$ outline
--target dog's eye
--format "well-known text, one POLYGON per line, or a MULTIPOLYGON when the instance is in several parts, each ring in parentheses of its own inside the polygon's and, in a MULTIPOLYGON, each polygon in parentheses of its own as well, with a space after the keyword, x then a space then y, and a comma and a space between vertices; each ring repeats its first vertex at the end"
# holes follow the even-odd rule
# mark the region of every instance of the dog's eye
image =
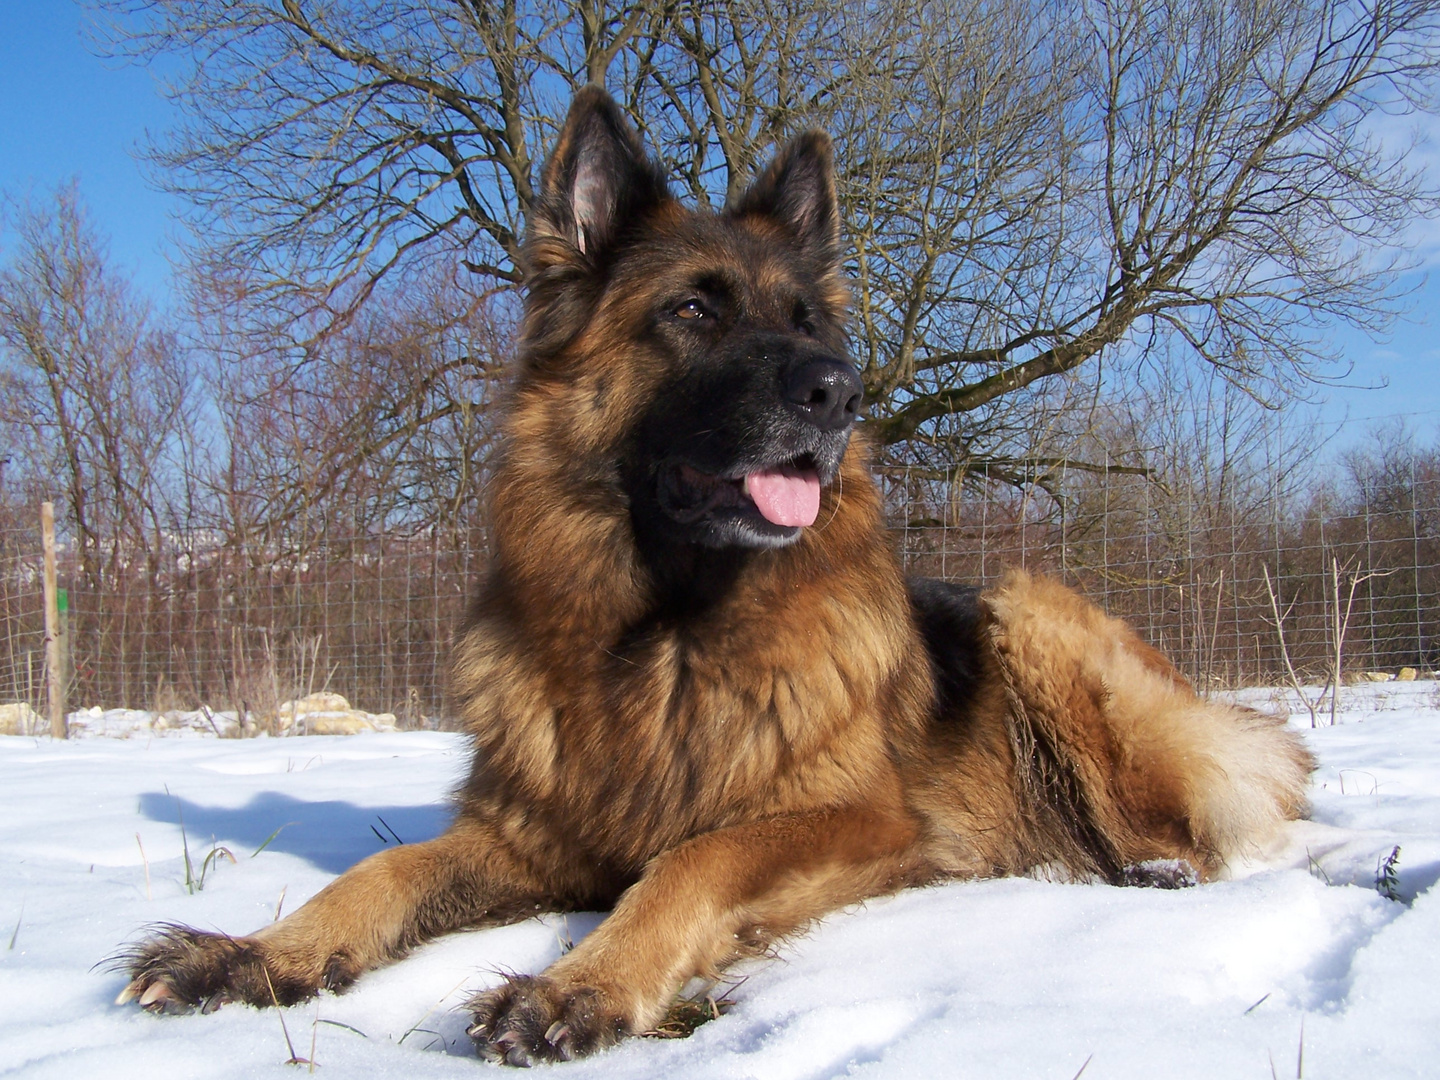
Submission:
POLYGON ((711 317, 711 314, 699 300, 690 299, 680 305, 674 312, 676 317, 686 320, 700 320, 711 317))
POLYGON ((803 302, 797 301, 792 317, 794 325, 799 331, 807 336, 813 337, 816 332, 816 327, 811 317, 809 309, 803 302))

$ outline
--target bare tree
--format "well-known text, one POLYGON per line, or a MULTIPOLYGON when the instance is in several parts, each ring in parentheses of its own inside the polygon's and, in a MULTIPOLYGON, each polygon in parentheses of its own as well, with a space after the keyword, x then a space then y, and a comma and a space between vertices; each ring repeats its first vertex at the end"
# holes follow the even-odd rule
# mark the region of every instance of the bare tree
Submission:
POLYGON ((103 243, 92 229, 73 185, 57 191, 53 204, 23 203, 12 207, 13 248, 8 263, 0 268, 0 377, 5 387, 0 416, 10 442, 23 444, 33 486, 56 484, 65 492, 68 516, 79 541, 84 572, 93 579, 99 572, 103 553, 115 558, 123 541, 145 551, 176 518, 182 468, 176 468, 191 423, 192 379, 187 360, 171 333, 155 323, 146 305, 133 297, 128 283, 107 265, 103 243))
POLYGON ((858 312, 857 339, 875 432, 896 460, 932 465, 1024 461, 1027 435, 1058 414, 1140 376, 1137 366, 1155 348, 1174 345, 1204 369, 1271 403, 1337 370, 1321 329, 1334 319, 1376 328, 1396 310, 1398 258, 1388 254, 1413 216, 1436 210, 1436 198, 1404 160, 1404 147, 1376 141, 1377 121, 1431 104, 1439 41, 1434 0, 1095 0, 1070 8, 1028 0, 917 0, 858 6, 831 0, 531 0, 313 4, 305 0, 100 0, 116 18, 113 50, 180 72, 172 89, 186 119, 154 153, 162 178, 194 201, 198 239, 211 256, 250 275, 252 302, 269 298, 286 317, 344 322, 365 305, 381 281, 445 250, 464 258, 475 296, 514 286, 536 164, 570 93, 585 81, 610 84, 694 199, 717 203, 743 183, 775 142, 807 124, 823 123, 837 134, 858 312))
POLYGON ((299 344, 288 334, 261 335, 244 317, 245 298, 214 279, 197 287, 209 292, 194 320, 198 348, 217 360, 206 380, 224 435, 207 483, 215 522, 234 545, 254 545, 257 559, 283 545, 301 545, 329 530, 347 537, 397 527, 437 529, 464 546, 458 532, 480 521, 477 504, 494 436, 492 404, 501 382, 495 377, 509 336, 503 315, 456 283, 464 269, 438 265, 383 282, 362 310, 344 326, 299 344))
MULTIPOLYGON (((1381 109, 1409 107, 1430 92, 1437 40, 1433 5, 1306 3, 1117 3, 1088 4, 1065 25, 1079 32, 1073 51, 1055 55, 1064 76, 1047 94, 1070 127, 1053 135, 1058 169, 1047 186, 1033 186, 1041 171, 1022 171, 1036 196, 1025 220, 1032 231, 1003 265, 981 257, 931 291, 932 313, 918 328, 914 380, 877 420, 887 442, 946 431, 946 417, 964 414, 964 428, 983 427, 997 404, 1107 354, 1119 365, 1170 339, 1220 375, 1272 399, 1330 368, 1319 330, 1331 318, 1373 327, 1387 316, 1395 263, 1378 254, 1397 239, 1409 218, 1436 205, 1393 148, 1387 153, 1367 132, 1381 109), (996 303, 982 289, 996 281, 1012 287, 996 303)), ((1064 27, 1043 27, 1042 41, 1065 42, 1064 27)))
POLYGON ((169 90, 187 118, 155 152, 161 180, 194 199, 207 250, 225 265, 244 267, 288 296, 340 316, 355 311, 383 276, 440 247, 462 251, 485 288, 519 282, 519 238, 534 191, 535 152, 554 131, 557 113, 574 87, 603 79, 617 52, 652 15, 646 4, 473 2, 320 5, 297 0, 120 0, 106 6, 122 19, 113 43, 118 52, 140 58, 165 57, 179 74, 169 90))

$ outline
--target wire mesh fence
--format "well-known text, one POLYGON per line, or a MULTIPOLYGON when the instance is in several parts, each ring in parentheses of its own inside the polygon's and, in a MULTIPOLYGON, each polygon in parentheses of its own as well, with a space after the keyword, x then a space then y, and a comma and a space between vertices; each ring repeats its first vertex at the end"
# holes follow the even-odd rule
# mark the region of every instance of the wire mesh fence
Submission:
POLYGON ((45 694, 44 642, 43 567, 40 521, 37 507, 33 528, 18 527, 0 528, 0 704, 33 707, 39 705, 45 694))
POLYGON ((1059 577, 1110 612, 1128 620, 1200 687, 1211 690, 1284 682, 1292 669, 1302 679, 1324 681, 1340 663, 1341 675, 1420 673, 1440 663, 1440 486, 1429 462, 1410 461, 1408 470, 1383 491, 1364 487, 1342 501, 1331 489, 1299 499, 1273 492, 1266 497, 1203 499, 1194 491, 1168 492, 1142 475, 1084 472, 1055 476, 1043 498, 1032 491, 956 498, 952 487, 935 500, 903 472, 884 477, 899 525, 904 563, 910 572, 988 585, 1014 566, 1059 577))
MULTIPOLYGON (((477 570, 475 552, 425 531, 291 538, 263 545, 233 545, 210 533, 167 537, 138 554, 108 552, 102 566, 87 573, 72 547, 60 546, 58 573, 67 609, 62 617, 69 705, 168 710, 208 705, 262 718, 275 715, 280 703, 320 691, 339 693, 360 709, 394 713, 403 726, 423 726, 447 714, 445 663, 477 570)), ((40 709, 43 696, 43 609, 39 581, 39 528, 0 534, 6 561, 0 565, 4 652, 0 660, 0 698, 40 709)))
MULTIPOLYGON (((896 544, 908 572, 988 585, 1013 566, 1049 573, 1079 588, 1111 613, 1128 619, 1203 689, 1283 682, 1287 658, 1300 675, 1319 679, 1333 667, 1341 628, 1341 664, 1348 673, 1429 670, 1440 659, 1440 481, 1414 462, 1398 487, 1349 499, 1202 499, 1193 492, 1169 493, 1142 476, 1090 472, 1056 477, 1047 492, 937 483, 900 470, 880 474, 896 544)), ((282 702, 320 689, 344 695, 357 709, 394 713, 402 726, 434 725, 453 713, 447 694, 447 656, 484 561, 484 536, 454 536, 423 528, 343 533, 334 530, 239 545, 212 531, 169 535, 139 551, 109 550, 88 566, 62 537, 58 574, 64 597, 65 678, 70 705, 153 709, 209 707, 266 715, 282 702)), ((0 703, 25 703, 42 713, 45 691, 39 514, 34 525, 0 529, 0 703)))

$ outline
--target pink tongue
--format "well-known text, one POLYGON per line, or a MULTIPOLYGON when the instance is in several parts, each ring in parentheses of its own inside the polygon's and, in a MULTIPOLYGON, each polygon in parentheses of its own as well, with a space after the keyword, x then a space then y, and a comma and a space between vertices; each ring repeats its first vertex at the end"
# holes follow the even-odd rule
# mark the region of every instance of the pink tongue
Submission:
POLYGON ((820 497, 820 483, 816 471, 782 467, 749 474, 746 478, 746 491, 763 517, 772 523, 784 526, 811 526, 818 516, 820 497))

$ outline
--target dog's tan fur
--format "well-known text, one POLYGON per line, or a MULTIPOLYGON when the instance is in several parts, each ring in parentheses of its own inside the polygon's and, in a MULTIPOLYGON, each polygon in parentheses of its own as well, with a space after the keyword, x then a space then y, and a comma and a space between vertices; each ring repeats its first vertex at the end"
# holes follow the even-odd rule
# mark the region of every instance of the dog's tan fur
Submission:
MULTIPOLYGON (((568 204, 532 224, 524 367, 508 414, 505 455, 492 480, 494 562, 455 658, 455 685, 476 753, 452 829, 436 840, 384 851, 356 866, 283 921, 241 939, 170 926, 126 955, 130 995, 155 1008, 220 1002, 288 1003, 346 983, 434 935, 555 910, 614 907, 603 925, 538 977, 514 978, 475 999, 476 1037, 485 1052, 517 1063, 576 1055, 653 1026, 689 977, 711 974, 838 907, 910 884, 1045 869, 1115 881, 1147 859, 1185 860, 1206 878, 1301 808, 1311 759, 1286 729, 1246 709, 1203 702, 1160 654, 1060 584, 1015 572, 984 597, 971 651, 978 681, 962 710, 938 699, 935 673, 885 527, 863 437, 853 437, 813 525, 789 546, 746 553, 698 620, 657 616, 657 581, 637 552, 633 521, 613 468, 621 438, 665 390, 669 361, 657 353, 644 324, 666 282, 723 268, 762 319, 772 298, 804 285, 836 327, 843 317, 843 285, 832 263, 814 271, 775 216, 744 201, 724 219, 695 213, 659 196, 643 217, 643 239, 599 273, 584 229, 566 230, 568 204)), ((546 191, 562 189, 572 143, 611 106, 593 92, 581 98, 546 170, 546 191)), ((777 163, 747 199, 760 208, 798 152, 828 165, 828 144, 814 137, 777 163)))
POLYGON ((1068 588, 1050 580, 1014 571, 984 597, 994 678, 972 738, 985 731, 986 752, 979 754, 969 745, 952 748, 949 767, 923 770, 924 817, 951 839, 937 840, 931 856, 951 874, 1022 873, 1051 862, 1072 873, 1113 877, 1124 868, 1155 860, 1185 860, 1206 878, 1304 810, 1304 793, 1314 761, 1281 721, 1243 707, 1203 701, 1160 653, 1141 641, 1129 626, 1104 614, 1068 588), (980 790, 991 796, 983 809, 968 807, 969 793, 980 790), (975 772, 988 768, 988 782, 975 772))

